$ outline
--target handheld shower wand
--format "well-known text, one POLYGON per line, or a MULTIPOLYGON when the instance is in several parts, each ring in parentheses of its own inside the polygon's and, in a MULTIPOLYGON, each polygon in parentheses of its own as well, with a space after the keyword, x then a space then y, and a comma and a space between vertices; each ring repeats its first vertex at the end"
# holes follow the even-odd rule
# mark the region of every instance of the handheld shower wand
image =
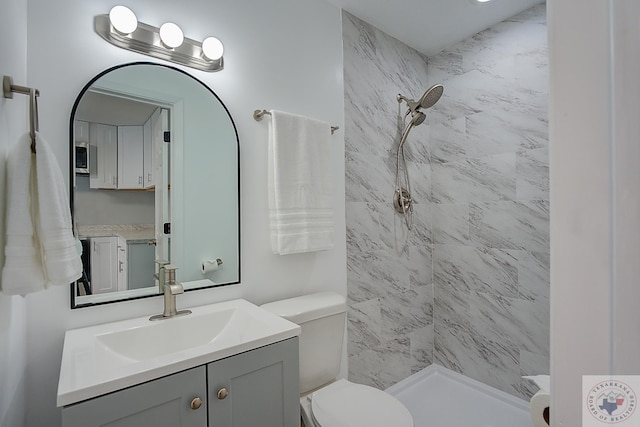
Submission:
POLYGON ((394 193, 394 207, 397 212, 405 215, 405 221, 408 229, 411 230, 413 223, 412 217, 413 211, 410 182, 404 149, 404 145, 412 128, 423 123, 427 116, 421 110, 430 108, 437 103, 444 91, 444 86, 437 84, 429 88, 417 102, 402 95, 397 95, 397 100, 399 103, 404 102, 409 106, 404 118, 405 123, 408 116, 411 115, 411 120, 404 130, 397 150, 396 167, 396 189, 394 193))

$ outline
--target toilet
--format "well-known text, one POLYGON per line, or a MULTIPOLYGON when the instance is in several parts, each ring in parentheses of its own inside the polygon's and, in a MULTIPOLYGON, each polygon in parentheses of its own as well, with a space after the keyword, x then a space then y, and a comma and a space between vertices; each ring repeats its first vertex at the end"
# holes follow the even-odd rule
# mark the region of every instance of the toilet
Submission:
POLYGON ((346 301, 341 295, 331 292, 323 292, 264 304, 263 308, 301 326, 301 334, 299 338, 300 364, 300 392, 301 416, 306 427, 352 427, 356 426, 379 427, 413 427, 413 418, 405 406, 394 397, 376 388, 336 378, 340 368, 346 318, 346 301))

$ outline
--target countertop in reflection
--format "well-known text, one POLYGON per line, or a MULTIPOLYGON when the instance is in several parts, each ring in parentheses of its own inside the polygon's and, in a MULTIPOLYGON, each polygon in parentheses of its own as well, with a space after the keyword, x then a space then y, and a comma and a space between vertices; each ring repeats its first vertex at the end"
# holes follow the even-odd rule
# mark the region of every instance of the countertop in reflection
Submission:
POLYGON ((103 237, 118 236, 128 241, 133 240, 150 240, 155 238, 155 224, 123 224, 119 225, 101 225, 77 226, 79 238, 103 237))

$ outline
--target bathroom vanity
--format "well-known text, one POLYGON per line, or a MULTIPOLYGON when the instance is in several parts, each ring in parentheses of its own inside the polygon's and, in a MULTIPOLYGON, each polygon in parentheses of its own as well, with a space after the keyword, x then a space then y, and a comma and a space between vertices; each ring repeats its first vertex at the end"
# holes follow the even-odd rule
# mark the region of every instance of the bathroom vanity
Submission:
POLYGON ((116 392, 71 405, 63 408, 63 426, 69 427, 110 426, 116 427, 131 426, 181 427, 210 426, 222 427, 233 426, 299 426, 298 369, 298 338, 291 338, 286 340, 154 380, 116 392))
POLYGON ((68 331, 65 338, 58 393, 58 406, 62 406, 63 427, 105 426, 216 426, 299 426, 299 397, 298 326, 243 300, 236 300, 192 309, 191 315, 151 323, 147 317, 68 331))

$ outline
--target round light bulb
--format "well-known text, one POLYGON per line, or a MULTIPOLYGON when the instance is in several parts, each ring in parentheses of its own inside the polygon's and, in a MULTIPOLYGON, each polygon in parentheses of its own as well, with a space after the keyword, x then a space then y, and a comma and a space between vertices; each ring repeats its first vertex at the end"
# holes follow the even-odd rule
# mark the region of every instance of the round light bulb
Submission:
POLYGON ((166 46, 170 48, 177 48, 182 44, 184 40, 184 36, 182 31, 180 27, 174 23, 168 22, 163 24, 160 28, 159 32, 162 43, 166 46))
POLYGON ((111 24, 115 30, 122 34, 129 34, 135 31, 137 27, 138 23, 137 18, 133 11, 125 6, 117 5, 112 8, 109 13, 109 17, 111 24))
POLYGON ((214 37, 208 37, 202 41, 202 51, 204 56, 208 59, 214 61, 220 59, 223 55, 224 49, 223 45, 220 40, 214 37))

